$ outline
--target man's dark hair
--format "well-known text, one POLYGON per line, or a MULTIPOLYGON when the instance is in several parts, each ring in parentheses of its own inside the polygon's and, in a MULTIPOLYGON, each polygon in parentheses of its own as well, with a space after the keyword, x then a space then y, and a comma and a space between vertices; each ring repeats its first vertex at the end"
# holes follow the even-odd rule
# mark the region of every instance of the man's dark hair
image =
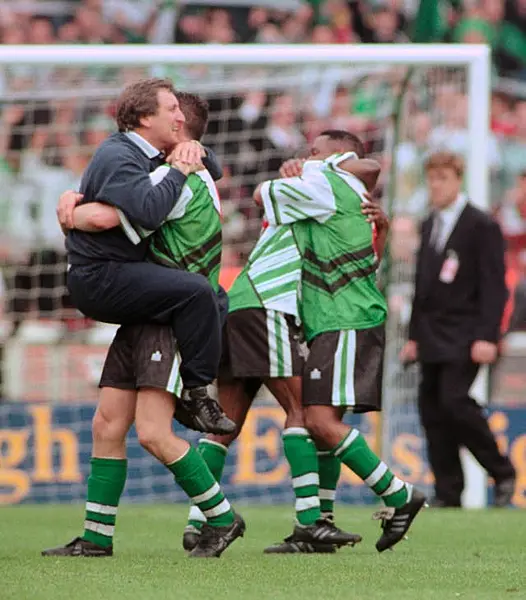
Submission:
POLYGON ((158 107, 158 91, 164 89, 174 94, 176 93, 172 81, 167 78, 150 78, 135 82, 126 87, 118 98, 116 109, 116 119, 119 131, 124 132, 135 129, 140 126, 140 119, 149 116, 156 114, 158 107))
POLYGON ((325 136, 334 141, 338 141, 342 143, 342 149, 349 152, 355 152, 359 159, 365 157, 365 148, 363 142, 356 135, 344 130, 329 129, 321 132, 319 136, 325 136))
POLYGON ((209 105, 207 101, 201 97, 193 93, 176 91, 176 96, 179 102, 180 108, 184 115, 186 120, 185 126, 188 134, 195 140, 200 141, 207 129, 209 113, 209 105))

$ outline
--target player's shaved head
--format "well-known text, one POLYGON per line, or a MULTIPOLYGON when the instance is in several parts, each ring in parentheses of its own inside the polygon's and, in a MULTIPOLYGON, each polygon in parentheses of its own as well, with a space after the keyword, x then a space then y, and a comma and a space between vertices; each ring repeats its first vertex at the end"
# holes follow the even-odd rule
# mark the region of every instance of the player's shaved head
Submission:
POLYGON ((353 133, 343 130, 335 130, 323 130, 314 141, 311 151, 311 158, 324 159, 336 153, 355 152, 359 159, 365 157, 365 150, 363 142, 353 133))
POLYGON ((345 131, 344 129, 327 129, 322 131, 318 137, 325 138, 325 141, 327 148, 332 150, 331 154, 335 154, 337 152, 355 152, 359 159, 365 157, 365 148, 361 139, 349 131, 345 131))

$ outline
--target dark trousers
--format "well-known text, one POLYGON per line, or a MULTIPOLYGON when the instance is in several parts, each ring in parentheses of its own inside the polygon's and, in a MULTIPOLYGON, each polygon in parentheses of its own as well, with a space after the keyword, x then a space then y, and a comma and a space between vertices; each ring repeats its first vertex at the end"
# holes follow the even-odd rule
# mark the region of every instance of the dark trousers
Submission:
POLYGON ((182 359, 181 374, 185 386, 189 388, 211 383, 217 375, 221 350, 221 327, 217 296, 206 278, 200 275, 145 262, 127 263, 105 262, 90 265, 72 266, 68 274, 68 286, 74 305, 87 316, 98 321, 117 324, 142 324, 150 322, 171 325, 178 343, 182 359))
POLYGON ((461 496, 464 486, 464 480, 459 453, 460 447, 465 446, 486 471, 498 482, 513 476, 514 472, 513 466, 507 457, 501 455, 482 409, 475 400, 469 396, 469 390, 478 372, 479 365, 470 361, 451 363, 421 363, 421 380, 419 392, 419 408, 421 421, 426 434, 428 457, 430 465, 435 477, 435 491, 437 499, 451 506, 460 506, 461 496))

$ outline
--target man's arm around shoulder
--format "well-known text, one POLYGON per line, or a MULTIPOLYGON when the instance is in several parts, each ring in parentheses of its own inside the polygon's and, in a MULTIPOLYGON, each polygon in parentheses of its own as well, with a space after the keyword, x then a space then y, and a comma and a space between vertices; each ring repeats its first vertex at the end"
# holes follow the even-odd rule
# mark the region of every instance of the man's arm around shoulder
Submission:
POLYGON ((86 232, 98 232, 103 231, 117 227, 121 224, 117 208, 100 203, 88 203, 80 206, 76 207, 73 214, 74 218, 74 228, 86 232))
POLYGON ((94 190, 95 200, 119 208, 130 220, 147 229, 157 229, 172 209, 180 195, 188 174, 180 171, 185 167, 170 168, 167 174, 157 183, 153 186, 148 170, 141 165, 131 149, 123 145, 121 154, 117 154, 115 145, 100 148, 91 166, 92 176, 95 181, 94 190))
POLYGON ((338 166, 356 177, 363 182, 367 189, 370 193, 374 189, 381 171, 381 166, 375 159, 347 159, 338 165, 338 166))
POLYGON ((271 225, 278 225, 289 224, 312 218, 321 222, 328 218, 336 212, 336 206, 333 192, 330 184, 326 177, 318 170, 312 170, 297 177, 284 178, 266 181, 259 185, 254 193, 254 201, 264 208, 266 218, 271 225))
POLYGON ((61 195, 57 209, 57 219, 65 236, 69 230, 74 229, 92 233, 106 230, 120 225, 120 220, 118 210, 111 206, 95 202, 91 202, 79 205, 79 203, 82 199, 82 195, 72 190, 68 190, 61 195))
POLYGON ((206 168, 215 182, 221 179, 223 175, 223 170, 218 158, 214 151, 208 147, 203 147, 205 154, 203 158, 203 164, 206 168))

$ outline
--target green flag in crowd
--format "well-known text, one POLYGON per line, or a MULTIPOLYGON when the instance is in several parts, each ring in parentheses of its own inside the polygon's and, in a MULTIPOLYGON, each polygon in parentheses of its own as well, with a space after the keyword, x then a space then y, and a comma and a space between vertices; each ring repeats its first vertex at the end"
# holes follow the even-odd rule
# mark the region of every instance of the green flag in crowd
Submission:
POLYGON ((413 42, 418 43, 431 43, 441 41, 448 29, 447 12, 450 7, 458 9, 460 5, 460 0, 421 0, 414 24, 413 38, 413 42))
POLYGON ((445 41, 451 41, 457 43, 463 43, 469 33, 476 32, 492 49, 494 63, 500 75, 514 76, 524 70, 526 63, 526 36, 518 24, 511 19, 495 24, 490 23, 480 17, 470 17, 462 15, 462 0, 421 0, 413 25, 413 32, 412 41, 416 43, 433 43, 445 41), (451 8, 455 10, 459 18, 452 29, 448 19, 448 12, 451 8))

